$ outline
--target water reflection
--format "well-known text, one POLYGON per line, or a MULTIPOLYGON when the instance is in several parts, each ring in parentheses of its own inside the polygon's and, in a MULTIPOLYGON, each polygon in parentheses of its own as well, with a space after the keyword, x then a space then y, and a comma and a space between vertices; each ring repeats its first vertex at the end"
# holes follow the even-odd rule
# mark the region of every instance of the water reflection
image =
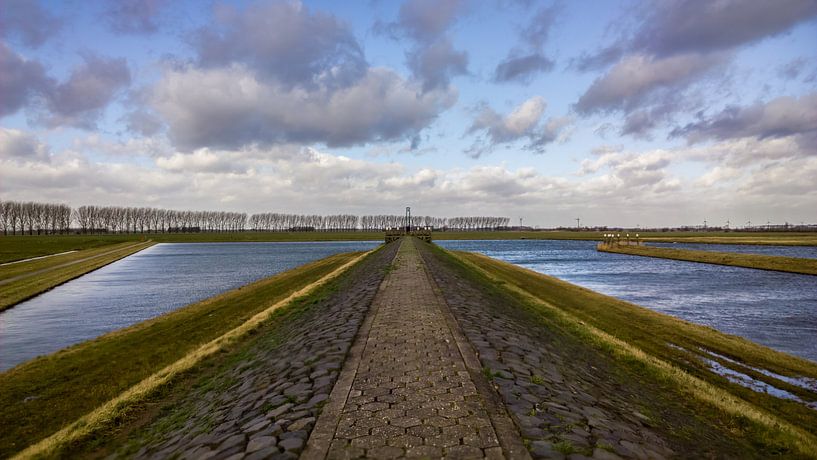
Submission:
POLYGON ((188 304, 323 257, 338 253, 370 249, 379 242, 323 242, 287 243, 231 243, 159 244, 60 286, 0 314, 0 370, 5 370, 21 362, 162 314, 188 304))
POLYGON ((438 245, 452 249, 478 252, 574 283, 590 289, 732 334, 738 335, 782 351, 817 361, 817 294, 817 277, 732 267, 596 252, 594 242, 582 241, 515 240, 511 241, 439 241, 438 245))

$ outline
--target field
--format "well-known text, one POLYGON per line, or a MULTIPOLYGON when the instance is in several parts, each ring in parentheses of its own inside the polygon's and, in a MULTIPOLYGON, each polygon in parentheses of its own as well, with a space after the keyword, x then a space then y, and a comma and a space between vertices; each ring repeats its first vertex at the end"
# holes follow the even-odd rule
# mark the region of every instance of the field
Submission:
POLYGON ((166 366, 177 361, 199 347, 246 323, 253 316, 330 273, 361 254, 347 253, 326 258, 205 300, 167 314, 68 348, 57 353, 33 360, 0 374, 0 427, 0 457, 6 457, 66 426, 166 366))
POLYGON ((649 257, 723 265, 813 275, 817 275, 817 259, 800 258, 776 256, 745 254, 653 247, 647 246, 607 245, 599 244, 598 251, 649 257))
POLYGON ((452 254, 468 269, 478 273, 484 283, 492 284, 510 292, 522 300, 545 321, 568 330, 609 353, 613 359, 635 367, 651 377, 672 384, 683 397, 697 400, 702 414, 724 412, 732 414, 736 428, 742 430, 752 424, 761 431, 753 436, 791 446, 798 445, 801 452, 817 453, 817 412, 797 402, 781 399, 743 387, 713 372, 700 357, 708 357, 725 367, 750 376, 754 380, 767 383, 811 402, 815 395, 800 387, 769 375, 768 371, 786 377, 817 378, 817 364, 754 343, 739 337, 724 334, 710 328, 694 324, 585 289, 557 279, 477 254, 457 252, 452 254))

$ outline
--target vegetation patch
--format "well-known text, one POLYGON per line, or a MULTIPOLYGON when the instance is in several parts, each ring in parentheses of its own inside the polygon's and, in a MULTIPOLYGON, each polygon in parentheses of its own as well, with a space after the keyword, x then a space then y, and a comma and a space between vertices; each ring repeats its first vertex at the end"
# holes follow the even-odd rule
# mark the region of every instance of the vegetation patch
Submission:
POLYGON ((642 256, 703 263, 759 269, 811 275, 817 275, 817 259, 735 253, 666 248, 638 245, 620 245, 598 244, 597 249, 603 252, 642 256))

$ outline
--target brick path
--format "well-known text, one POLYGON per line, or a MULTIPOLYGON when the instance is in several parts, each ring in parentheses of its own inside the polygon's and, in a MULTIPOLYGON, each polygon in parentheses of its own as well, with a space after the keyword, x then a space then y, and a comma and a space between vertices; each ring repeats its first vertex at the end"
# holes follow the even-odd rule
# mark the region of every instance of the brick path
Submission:
POLYGON ((512 423, 481 373, 476 355, 467 343, 429 277, 414 244, 425 244, 404 237, 392 267, 375 298, 370 311, 324 411, 321 415, 309 441, 304 458, 397 458, 402 457, 447 458, 524 458, 528 455, 512 423))

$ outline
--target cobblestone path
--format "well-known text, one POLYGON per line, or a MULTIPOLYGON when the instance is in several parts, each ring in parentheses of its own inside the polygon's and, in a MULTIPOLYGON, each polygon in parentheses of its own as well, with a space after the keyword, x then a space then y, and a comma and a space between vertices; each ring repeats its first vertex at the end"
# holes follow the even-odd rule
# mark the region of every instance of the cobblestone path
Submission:
POLYGON ((436 293, 416 246, 424 243, 405 238, 402 242, 392 267, 375 298, 370 311, 330 398, 312 434, 304 458, 398 458, 403 457, 446 458, 527 458, 528 454, 516 430, 480 370, 476 355, 462 335, 443 300, 436 293))

